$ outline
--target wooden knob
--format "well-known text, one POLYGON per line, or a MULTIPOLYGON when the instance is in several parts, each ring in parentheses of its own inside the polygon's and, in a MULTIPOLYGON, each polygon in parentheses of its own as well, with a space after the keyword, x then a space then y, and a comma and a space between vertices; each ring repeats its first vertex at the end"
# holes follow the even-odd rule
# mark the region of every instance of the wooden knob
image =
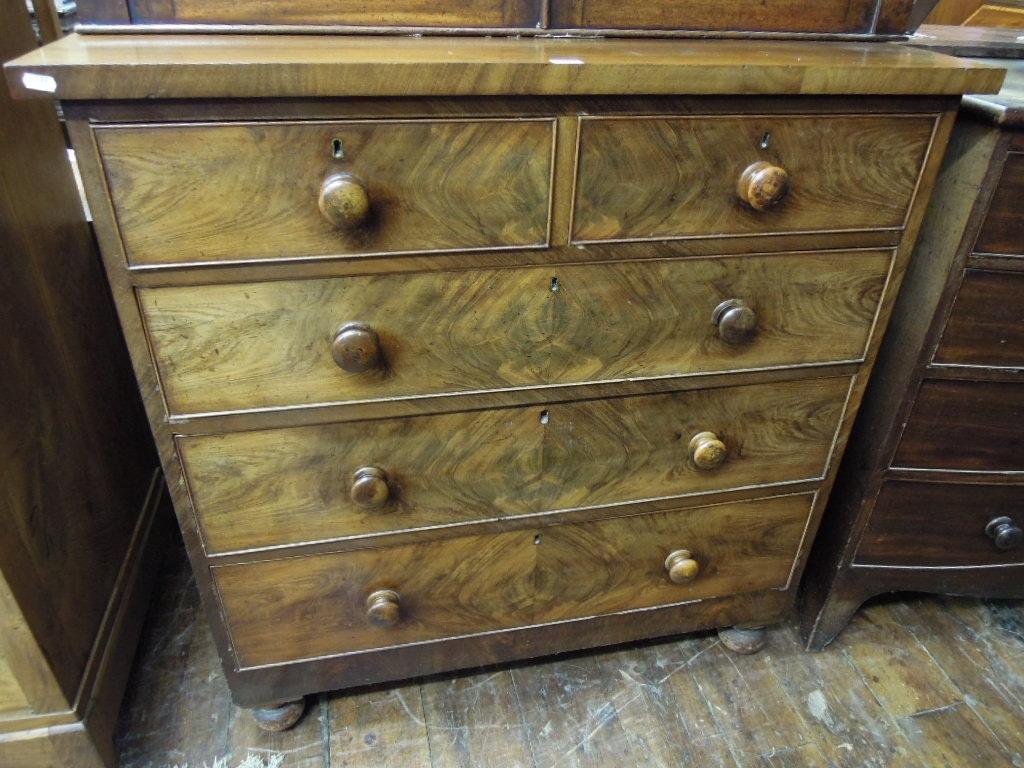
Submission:
POLYGON ((785 197, 789 190, 789 180, 788 173, 782 168, 765 161, 758 161, 747 167, 740 176, 737 185, 737 193, 740 199, 752 208, 759 211, 766 210, 780 203, 785 197))
POLYGON ((335 334, 332 343, 332 356, 339 367, 351 373, 361 373, 379 366, 381 362, 381 352, 378 335, 371 327, 363 323, 353 322, 342 325, 335 334))
POLYGON ((1024 531, 1008 517, 1002 516, 993 519, 986 526, 986 534, 992 539, 998 549, 1006 550, 1018 547, 1024 539, 1024 531))
POLYGON ((693 559, 689 550, 681 549, 670 552, 665 562, 665 568, 671 581, 676 584, 683 584, 693 581, 698 575, 700 568, 699 563, 693 559))
POLYGON ((321 186, 318 201, 319 207, 325 218, 338 228, 353 229, 365 223, 370 216, 370 199, 365 186, 355 177, 348 173, 339 173, 327 177, 321 186))
POLYGON ((754 310, 741 299, 730 299, 721 303, 713 310, 712 319, 718 330, 719 337, 728 344, 739 344, 748 342, 756 336, 758 328, 758 319, 754 310))
POLYGON ((401 605, 398 593, 390 589, 381 589, 373 592, 369 595, 366 602, 367 610, 367 617, 374 625, 382 627, 391 627, 396 625, 401 617, 401 605))
POLYGON ((387 503, 390 493, 386 473, 378 467, 363 467, 354 472, 350 495, 351 500, 357 505, 366 509, 379 509, 387 503))
POLYGON ((691 440, 689 446, 691 459, 698 468, 704 470, 714 469, 720 466, 725 460, 727 453, 726 445, 712 431, 697 433, 691 440))

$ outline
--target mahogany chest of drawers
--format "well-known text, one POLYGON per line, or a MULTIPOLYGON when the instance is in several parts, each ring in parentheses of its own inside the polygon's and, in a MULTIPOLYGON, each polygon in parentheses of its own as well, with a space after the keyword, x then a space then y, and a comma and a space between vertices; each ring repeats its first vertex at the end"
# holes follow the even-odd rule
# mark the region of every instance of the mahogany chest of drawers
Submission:
POLYGON ((7 67, 16 91, 48 83, 64 104, 121 316, 186 539, 236 702, 253 707, 271 728, 293 720, 305 693, 696 629, 740 625, 725 642, 750 650, 760 643, 759 627, 786 614, 922 216, 962 91, 998 88, 1002 71, 888 45, 766 43, 764 62, 752 64, 744 44, 716 42, 314 38, 93 38, 73 37, 7 67))
POLYGON ((919 241, 853 435, 806 578, 801 601, 805 636, 810 647, 821 648, 833 639, 864 600, 885 591, 912 590, 985 596, 1024 597, 1024 212, 1024 101, 1020 97, 1024 66, 1014 62, 1000 96, 966 98, 919 241))

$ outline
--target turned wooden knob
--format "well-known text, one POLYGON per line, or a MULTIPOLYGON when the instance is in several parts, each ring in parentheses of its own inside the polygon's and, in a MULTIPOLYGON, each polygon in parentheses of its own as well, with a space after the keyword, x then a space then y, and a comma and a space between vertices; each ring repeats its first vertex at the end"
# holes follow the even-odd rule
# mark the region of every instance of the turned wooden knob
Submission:
POLYGON ((369 595, 366 602, 367 610, 367 617, 372 624, 382 627, 391 627, 397 624, 401 617, 401 605, 398 593, 390 589, 381 589, 373 592, 369 595))
POLYGON ((360 226, 368 220, 370 212, 370 199, 365 186, 355 177, 348 173, 339 173, 327 177, 321 186, 318 201, 319 207, 325 218, 338 228, 350 229, 360 226))
POLYGON ((699 469, 706 470, 714 469, 720 466, 725 460, 727 453, 726 445, 720 440, 714 432, 707 431, 696 434, 691 440, 689 445, 690 455, 693 462, 699 469))
POLYGON ((350 494, 350 498, 356 505, 366 509, 378 509, 384 506, 388 501, 390 494, 386 473, 378 467, 365 467, 357 470, 354 474, 350 494))
POLYGON ((747 167, 740 176, 737 185, 737 193, 740 199, 752 208, 759 211, 766 210, 780 203, 785 197, 789 190, 789 180, 788 173, 782 168, 765 161, 758 161, 747 167))
POLYGON ((381 361, 381 352, 378 335, 371 327, 363 323, 353 322, 342 325, 335 334, 332 343, 332 356, 339 367, 351 373, 361 373, 379 366, 381 361))
POLYGON ((998 549, 1006 550, 1018 547, 1024 539, 1024 531, 1008 517, 1002 516, 993 519, 986 526, 986 534, 992 539, 998 549))
POLYGON ((741 344, 749 341, 756 335, 758 327, 758 319, 754 310, 741 299, 730 299, 721 303, 713 310, 712 319, 718 330, 719 337, 728 344, 741 344))
POLYGON ((671 581, 676 584, 683 584, 694 580, 698 575, 700 568, 699 563, 691 555, 691 551, 681 548, 670 553, 665 562, 665 568, 671 581))

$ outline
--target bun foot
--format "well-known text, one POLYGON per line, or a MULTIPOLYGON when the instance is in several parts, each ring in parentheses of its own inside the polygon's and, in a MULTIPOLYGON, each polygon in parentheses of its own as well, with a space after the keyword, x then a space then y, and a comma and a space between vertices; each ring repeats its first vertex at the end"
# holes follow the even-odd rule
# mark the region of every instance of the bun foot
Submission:
POLYGON ((276 706, 252 709, 251 713, 260 729, 269 732, 278 732, 286 730, 295 725, 303 715, 305 708, 305 699, 301 698, 297 700, 282 703, 276 706))
POLYGON ((737 654, 748 655, 759 651, 765 646, 766 631, 763 627, 753 628, 741 628, 733 627, 718 629, 718 636, 724 646, 729 650, 737 654))

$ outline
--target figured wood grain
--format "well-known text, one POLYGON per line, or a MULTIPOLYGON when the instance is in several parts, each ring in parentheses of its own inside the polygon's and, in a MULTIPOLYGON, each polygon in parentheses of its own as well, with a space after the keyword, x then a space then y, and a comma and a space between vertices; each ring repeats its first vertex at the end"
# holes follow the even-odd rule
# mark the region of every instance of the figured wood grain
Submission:
POLYGON ((748 30, 804 32, 870 32, 877 0, 856 0, 836 2, 811 0, 782 0, 770 4, 756 0, 693 0, 683 3, 672 0, 644 0, 640 2, 623 2, 619 0, 551 0, 552 26, 565 28, 633 29, 748 30))
POLYGON ((1024 273, 966 269, 934 358, 934 363, 945 364, 1014 367, 1024 368, 1024 273))
POLYGON ((1024 471, 1024 386, 1013 383, 974 381, 952 381, 926 380, 921 386, 892 463, 898 467, 987 471, 993 472, 1024 471))
MULTIPOLYGON (((988 521, 1001 516, 1008 516, 1024 528, 1024 494, 1019 486, 912 482, 889 480, 883 487, 857 550, 855 563, 909 567, 961 567, 1024 563, 1024 546, 1006 550, 998 549, 985 531, 988 521)), ((985 579, 981 572, 977 578, 985 579)))
POLYGON ((801 495, 572 525, 511 531, 491 536, 472 536, 427 543, 213 568, 240 664, 245 667, 496 630, 780 586, 786 581, 809 510, 810 496, 801 495), (664 576, 664 558, 682 539, 689 542, 706 567, 702 576, 687 585, 675 585, 664 576), (395 627, 379 628, 366 621, 365 596, 379 588, 394 589, 402 598, 402 619, 395 627))
POLYGON ((132 264, 159 264, 441 250, 466 250, 504 246, 533 246, 546 244, 554 125, 552 120, 295 122, 165 126, 100 127, 96 134, 127 257, 132 264), (350 229, 336 227, 322 214, 317 201, 323 181, 340 172, 351 174, 364 184, 371 206, 368 224, 350 229))
POLYGON ((993 195, 986 219, 979 233, 975 247, 975 251, 982 252, 1015 255, 1024 255, 1024 213, 1021 209, 1021 201, 1024 197, 1024 152, 1010 152, 1006 157, 999 183, 993 195))
POLYGON ((934 129, 934 119, 928 116, 741 115, 708 117, 583 118, 580 130, 579 170, 572 238, 583 241, 712 236, 799 231, 892 228, 902 227, 934 129), (788 174, 790 189, 783 202, 767 210, 755 211, 737 199, 737 182, 747 167, 760 160, 782 168, 788 174))
POLYGON ((388 399, 435 393, 463 393, 534 386, 647 378, 861 359, 889 268, 890 251, 863 251, 555 266, 536 268, 382 275, 338 279, 143 289, 138 295, 171 414, 196 413, 314 403, 388 399), (339 325, 352 321, 364 322, 378 333, 384 365, 356 375, 340 369, 331 355, 331 340, 339 325), (757 312, 758 332, 749 343, 727 344, 711 321, 714 308, 729 298, 742 298, 757 312))
POLYGON ((849 386, 847 376, 691 392, 463 413, 180 438, 178 443, 208 551, 217 552, 602 505, 820 477, 824 471, 849 386), (354 472, 365 466, 379 467, 388 475, 389 499, 383 506, 368 509, 355 504, 349 494, 354 472), (715 470, 696 468, 688 450, 692 435, 713 428, 727 446, 724 463, 715 470))
POLYGON ((426 0, 321 0, 315 3, 297 3, 281 0, 130 0, 133 22, 138 23, 265 24, 337 24, 341 25, 413 27, 503 27, 534 26, 539 20, 540 0, 465 0, 455 3, 426 0))
POLYGON ((807 95, 812 94, 936 94, 988 93, 998 91, 1004 71, 987 64, 963 61, 895 44, 758 41, 758 57, 751 57, 750 42, 735 40, 598 40, 347 36, 229 35, 156 35, 140 41, 136 35, 72 35, 4 66, 10 86, 16 96, 73 99, 265 98, 315 96, 400 96, 627 94, 807 95), (27 72, 50 75, 56 82, 55 93, 27 89, 21 76, 27 72))

